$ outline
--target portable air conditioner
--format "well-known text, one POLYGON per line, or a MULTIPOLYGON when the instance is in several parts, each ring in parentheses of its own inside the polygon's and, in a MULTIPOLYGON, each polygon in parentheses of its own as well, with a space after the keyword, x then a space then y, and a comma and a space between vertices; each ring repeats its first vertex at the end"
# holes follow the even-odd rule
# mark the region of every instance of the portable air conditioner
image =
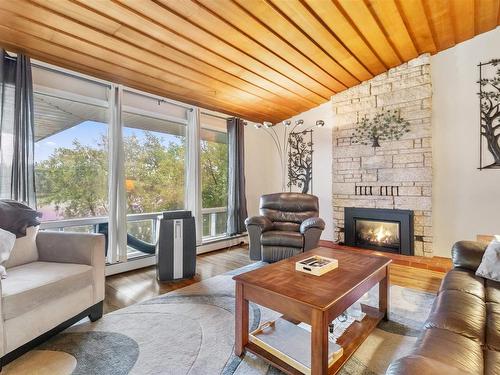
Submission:
POLYGON ((158 280, 163 281, 194 277, 196 269, 196 243, 195 220, 190 211, 174 211, 170 212, 165 212, 160 220, 158 238, 156 251, 157 263, 156 267, 158 280))

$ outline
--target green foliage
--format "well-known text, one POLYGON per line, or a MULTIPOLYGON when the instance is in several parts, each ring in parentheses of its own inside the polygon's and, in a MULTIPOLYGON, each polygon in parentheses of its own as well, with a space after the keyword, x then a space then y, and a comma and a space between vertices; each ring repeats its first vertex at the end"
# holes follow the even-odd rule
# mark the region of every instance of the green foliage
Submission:
POLYGON ((201 141, 201 154, 200 159, 202 179, 202 207, 206 208, 223 207, 227 206, 228 178, 228 145, 224 143, 213 142, 209 141, 201 141))
POLYGON ((108 172, 107 157, 104 151, 104 142, 98 143, 96 148, 83 145, 74 139, 72 148, 57 148, 49 159, 37 164, 36 171, 37 193, 39 204, 44 205, 54 204, 57 210, 62 210, 65 217, 99 216, 107 214, 107 180, 108 172))
POLYGON ((410 123, 402 118, 397 110, 387 110, 376 114, 371 120, 364 116, 353 133, 352 134, 352 142, 367 145, 371 144, 374 147, 380 147, 379 141, 388 140, 398 140, 406 133, 410 131, 409 127, 410 123))
MULTIPOLYGON (((108 172, 107 139, 104 135, 95 146, 82 145, 75 139, 71 148, 60 147, 56 149, 48 159, 36 164, 37 197, 40 205, 54 205, 64 218, 96 216, 106 216, 108 211, 108 172)), ((141 140, 135 136, 124 137, 126 188, 127 186, 127 208, 129 213, 153 212, 180 209, 184 207, 185 189, 185 148, 184 138, 179 137, 180 142, 174 142, 164 145, 161 138, 150 132, 145 132, 145 139, 141 140)), ((201 141, 201 156, 203 191, 203 207, 222 207, 227 205, 227 144, 201 141)))

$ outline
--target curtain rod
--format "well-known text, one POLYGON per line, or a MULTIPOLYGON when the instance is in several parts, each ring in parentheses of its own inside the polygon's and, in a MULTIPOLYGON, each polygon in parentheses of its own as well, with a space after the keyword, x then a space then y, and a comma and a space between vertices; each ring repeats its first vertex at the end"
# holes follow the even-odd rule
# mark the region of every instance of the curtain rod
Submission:
POLYGON ((221 119, 226 120, 234 116, 223 117, 218 115, 217 115, 206 112, 201 111, 201 115, 202 114, 209 116, 210 116, 221 119))
POLYGON ((16 57, 12 56, 11 56, 6 52, 4 56, 5 59, 8 59, 13 61, 17 61, 17 55, 16 57))

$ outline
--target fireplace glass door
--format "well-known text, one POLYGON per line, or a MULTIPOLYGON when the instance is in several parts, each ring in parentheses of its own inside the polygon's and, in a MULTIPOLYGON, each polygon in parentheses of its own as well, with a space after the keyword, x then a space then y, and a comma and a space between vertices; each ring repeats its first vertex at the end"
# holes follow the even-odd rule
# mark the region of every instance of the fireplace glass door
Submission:
POLYGON ((381 249, 398 252, 400 248, 400 222, 382 221, 373 220, 355 219, 355 238, 357 246, 376 249, 381 249))

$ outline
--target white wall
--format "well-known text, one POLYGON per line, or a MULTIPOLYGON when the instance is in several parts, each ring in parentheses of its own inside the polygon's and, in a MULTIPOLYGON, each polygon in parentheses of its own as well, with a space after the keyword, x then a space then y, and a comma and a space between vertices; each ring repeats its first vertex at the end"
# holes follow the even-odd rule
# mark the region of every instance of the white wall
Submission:
MULTIPOLYGON (((333 240, 332 183, 332 172, 331 168, 332 158, 332 133, 333 113, 331 103, 329 102, 291 118, 293 122, 298 119, 304 119, 304 127, 309 127, 320 119, 325 121, 325 128, 314 128, 313 137, 314 148, 313 157, 313 194, 319 196, 320 210, 320 216, 326 221, 326 228, 322 235, 322 240, 333 240)), ((246 149, 245 156, 247 202, 249 215, 258 215, 259 199, 262 194, 282 191, 279 158, 276 148, 269 135, 265 133, 263 129, 256 129, 250 123, 245 130, 245 145, 246 149)), ((284 128, 280 125, 276 129, 281 130, 284 128)))
POLYGON ((474 239, 477 234, 500 234, 500 170, 478 170, 479 162, 479 101, 477 93, 479 89, 477 82, 479 77, 477 63, 489 61, 493 58, 500 58, 500 27, 431 57, 431 69, 433 89, 432 115, 433 131, 433 201, 434 255, 449 257, 452 243, 462 239, 474 239))
POLYGON ((245 169, 246 189, 248 216, 259 215, 259 200, 261 195, 280 191, 280 169, 276 150, 271 138, 261 129, 255 129, 254 124, 249 122, 245 130, 245 169))
POLYGON ((332 129, 334 116, 331 101, 328 102, 291 118, 292 123, 298 119, 303 119, 306 126, 311 126, 318 120, 325 120, 325 126, 321 128, 314 128, 313 135, 313 189, 311 193, 319 197, 320 217, 325 219, 326 227, 320 239, 334 241, 332 191, 332 129))

